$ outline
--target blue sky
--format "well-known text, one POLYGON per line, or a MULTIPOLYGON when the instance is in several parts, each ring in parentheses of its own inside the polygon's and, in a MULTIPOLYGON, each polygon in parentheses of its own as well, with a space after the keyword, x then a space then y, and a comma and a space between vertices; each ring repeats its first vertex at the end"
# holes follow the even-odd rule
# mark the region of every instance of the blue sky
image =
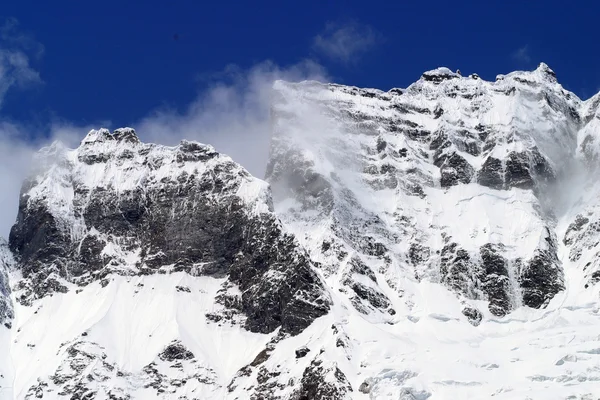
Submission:
POLYGON ((600 54, 596 50, 596 23, 598 7, 587 1, 510 1, 486 2, 464 1, 227 1, 67 1, 49 2, 21 0, 2 3, 0 14, 0 211, 0 235, 6 235, 16 213, 18 192, 34 150, 57 138, 74 147, 90 128, 134 126, 143 140, 173 145, 183 138, 209 143, 228 154, 258 176, 262 176, 268 153, 269 137, 269 90, 273 79, 316 79, 385 90, 405 86, 418 79, 422 72, 443 65, 466 74, 474 72, 487 79, 518 69, 534 69, 542 60, 555 70, 562 85, 585 99, 600 90, 600 54))
POLYGON ((515 69, 530 69, 543 60, 555 70, 564 86, 583 97, 589 97, 600 87, 599 56, 596 49, 595 12, 587 3, 548 1, 511 2, 427 1, 312 1, 294 2, 272 1, 173 1, 32 2, 24 1, 4 3, 1 12, 5 18, 14 18, 19 22, 13 34, 26 35, 40 45, 37 49, 22 49, 29 58, 32 69, 38 72, 41 81, 22 90, 7 91, 2 110, 3 115, 18 120, 44 121, 50 118, 61 118, 82 124, 110 121, 116 126, 133 124, 157 108, 185 109, 205 88, 213 83, 228 66, 235 65, 244 71, 268 59, 282 68, 309 59, 322 65, 331 81, 386 89, 405 86, 417 79, 424 70, 443 65, 466 73, 475 72, 488 79, 515 69))

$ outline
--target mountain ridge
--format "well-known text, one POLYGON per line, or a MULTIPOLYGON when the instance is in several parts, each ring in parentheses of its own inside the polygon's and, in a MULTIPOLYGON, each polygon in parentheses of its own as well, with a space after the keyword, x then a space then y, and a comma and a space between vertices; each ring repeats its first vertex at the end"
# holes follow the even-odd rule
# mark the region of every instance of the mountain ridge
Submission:
POLYGON ((15 257, 0 243, 0 323, 0 346, 10 354, 0 360, 0 393, 14 399, 44 398, 127 399, 150 398, 361 399, 501 398, 591 399, 600 375, 597 365, 600 339, 595 332, 598 312, 600 202, 596 200, 600 188, 591 177, 597 165, 599 105, 596 96, 584 102, 560 86, 553 71, 543 62, 535 71, 500 75, 491 83, 474 74, 464 77, 443 67, 428 72, 406 89, 379 90, 313 82, 275 82, 271 109, 272 139, 266 182, 253 177, 239 165, 210 146, 188 141, 172 147, 142 143, 132 128, 91 130, 76 150, 55 144, 39 152, 32 175, 23 185, 18 216, 7 243, 15 257))

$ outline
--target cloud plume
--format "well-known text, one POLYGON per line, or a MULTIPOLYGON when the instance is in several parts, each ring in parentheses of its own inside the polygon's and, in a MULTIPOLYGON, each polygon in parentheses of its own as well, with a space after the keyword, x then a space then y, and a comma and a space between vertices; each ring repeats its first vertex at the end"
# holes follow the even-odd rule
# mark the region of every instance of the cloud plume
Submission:
MULTIPOLYGON (((324 67, 314 60, 306 59, 295 64, 282 66, 270 61, 264 61, 246 69, 232 64, 219 73, 203 76, 203 88, 192 102, 185 107, 183 111, 167 108, 152 110, 142 119, 131 123, 143 141, 175 146, 183 139, 194 140, 213 145, 217 150, 230 156, 257 177, 263 177, 268 157, 270 138, 270 112, 273 81, 280 79, 291 81, 313 80, 328 81, 328 74, 324 67)), ((0 214, 0 236, 7 236, 16 216, 21 183, 27 176, 33 155, 39 148, 60 140, 69 147, 76 147, 89 130, 103 127, 111 129, 119 128, 108 121, 97 124, 84 126, 70 121, 56 120, 34 126, 9 120, 2 115, 1 105, 8 91, 20 90, 30 85, 43 83, 38 71, 30 64, 44 55, 44 47, 31 36, 21 31, 17 20, 9 19, 0 24, 0 188, 0 200, 2 207, 0 214)), ((333 56, 345 60, 365 50, 374 39, 370 28, 355 24, 346 26, 330 25, 321 37, 316 38, 315 45, 333 56), (356 44, 357 35, 361 35, 362 39, 356 44)))
MULTIPOLYGON (((146 118, 132 124, 143 141, 176 146, 182 139, 195 140, 212 145, 219 151, 229 155, 257 177, 263 177, 268 155, 270 138, 270 107, 272 83, 278 79, 297 81, 311 79, 324 81, 328 77, 323 67, 313 61, 306 60, 296 64, 283 67, 267 60, 248 69, 230 66, 220 73, 214 75, 210 83, 183 112, 169 109, 151 111, 146 118)), ((7 237, 16 216, 21 183, 26 178, 34 152, 56 140, 60 140, 69 147, 75 147, 90 129, 104 127, 115 129, 108 121, 100 124, 83 126, 67 121, 54 121, 45 126, 28 126, 3 120, 0 113, 0 188, 0 203, 2 207, 0 214, 0 236, 7 237), (32 141, 31 137, 39 138, 32 141)))
POLYGON ((307 60, 284 68, 269 61, 260 63, 247 70, 232 66, 228 67, 225 72, 219 75, 220 79, 210 84, 208 89, 199 94, 195 101, 191 103, 183 114, 170 110, 157 110, 134 126, 144 141, 173 145, 183 139, 195 140, 212 145, 219 151, 229 155, 257 177, 263 177, 268 155, 270 136, 270 115, 271 91, 273 82, 278 79, 297 81, 310 79, 323 81, 327 79, 327 74, 323 67, 313 61, 307 60))
POLYGON ((3 22, 0 28, 0 109, 7 93, 12 87, 23 88, 43 82, 38 71, 31 66, 29 54, 33 53, 34 57, 39 58, 43 52, 43 47, 28 35, 19 32, 18 27, 18 21, 14 19, 8 19, 3 22))
POLYGON ((513 59, 519 62, 523 63, 527 63, 531 62, 531 58, 528 45, 525 45, 516 50, 512 55, 513 59))
POLYGON ((313 50, 326 57, 332 60, 347 64, 354 62, 361 56, 376 45, 380 39, 379 35, 372 27, 354 22, 343 24, 336 22, 331 22, 326 25, 324 30, 313 39, 313 50))

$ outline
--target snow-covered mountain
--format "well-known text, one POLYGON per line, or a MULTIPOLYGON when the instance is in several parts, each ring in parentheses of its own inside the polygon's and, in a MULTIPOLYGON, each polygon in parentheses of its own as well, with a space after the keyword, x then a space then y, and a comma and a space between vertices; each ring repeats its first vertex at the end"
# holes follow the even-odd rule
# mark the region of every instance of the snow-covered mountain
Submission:
MULTIPOLYGON (((393 298, 404 298, 403 304, 411 304, 416 284, 424 279, 444 283, 466 299, 488 299, 490 312, 499 317, 524 304, 538 309, 564 288, 563 272, 557 257, 558 243, 547 193, 570 165, 565 160, 574 159, 580 118, 577 109, 581 101, 560 86, 549 68, 543 65, 534 72, 509 74, 489 83, 474 75, 464 78, 443 68, 425 73, 420 80, 405 90, 378 91, 310 83, 275 85, 280 99, 274 106, 275 130, 273 154, 267 178, 273 186, 278 212, 320 263, 332 274, 332 286, 338 283, 349 292, 355 307, 368 315, 373 308, 389 314, 393 298), (299 109, 315 118, 298 118, 293 111, 299 109), (372 276, 368 285, 361 276, 372 276)), ((474 323, 481 318, 477 311, 474 323)))
POLYGON ((188 141, 174 147, 142 143, 131 128, 91 131, 76 150, 57 144, 39 151, 31 177, 23 185, 17 219, 7 244, 0 244, 0 395, 7 399, 416 399, 595 399, 600 397, 600 262, 600 184, 596 181, 600 152, 600 95, 584 101, 562 88, 552 70, 543 63, 534 71, 500 75, 491 83, 474 74, 466 78, 443 67, 428 72, 408 88, 384 91, 313 82, 275 82, 272 103, 272 145, 265 183, 210 146, 188 141))

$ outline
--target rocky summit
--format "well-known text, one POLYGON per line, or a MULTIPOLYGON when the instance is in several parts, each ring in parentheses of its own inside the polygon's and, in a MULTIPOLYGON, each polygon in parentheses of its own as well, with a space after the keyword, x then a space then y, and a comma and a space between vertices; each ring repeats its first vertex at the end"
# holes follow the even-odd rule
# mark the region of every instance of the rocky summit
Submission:
POLYGON ((75 150, 58 143, 39 151, 21 191, 17 218, 7 242, 0 242, 0 399, 188 399, 278 399, 301 400, 384 399, 596 399, 600 394, 600 184, 597 180, 600 151, 600 94, 584 101, 562 87, 548 65, 541 64, 536 70, 499 75, 492 82, 440 68, 426 72, 408 88, 384 91, 308 81, 296 83, 278 81, 273 84, 271 112, 271 149, 264 181, 250 175, 243 167, 210 146, 186 140, 174 147, 143 143, 132 128, 91 130, 75 150))

